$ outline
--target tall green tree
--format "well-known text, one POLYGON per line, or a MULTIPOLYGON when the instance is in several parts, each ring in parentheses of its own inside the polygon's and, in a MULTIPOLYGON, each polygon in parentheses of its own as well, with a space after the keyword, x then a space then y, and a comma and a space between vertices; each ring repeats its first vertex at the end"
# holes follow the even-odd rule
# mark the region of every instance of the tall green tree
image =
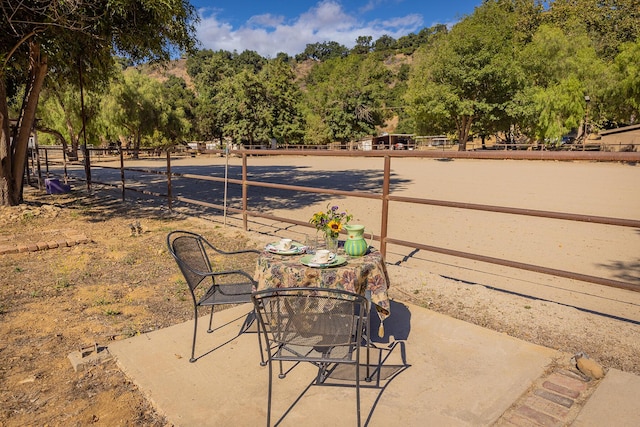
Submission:
POLYGON ((435 39, 433 45, 427 45, 418 52, 407 90, 408 112, 417 125, 417 132, 424 134, 450 133, 455 131, 459 144, 459 150, 466 150, 466 142, 474 124, 483 123, 485 127, 505 119, 507 106, 518 87, 520 74, 515 60, 513 44, 515 22, 512 14, 495 1, 486 1, 470 15, 454 26, 448 34, 435 39))
POLYGON ((628 42, 623 44, 620 48, 620 52, 615 59, 614 68, 614 74, 615 78, 610 80, 614 82, 608 93, 608 99, 614 100, 607 115, 613 122, 630 123, 637 122, 640 118, 640 37, 634 42, 628 42))
POLYGON ((333 41, 329 42, 307 44, 305 50, 300 54, 296 55, 296 59, 299 61, 303 61, 307 59, 310 59, 318 61, 323 61, 334 58, 342 58, 347 56, 350 50, 345 46, 333 41))
POLYGON ((220 108, 217 102, 217 95, 221 89, 222 82, 236 73, 236 68, 233 63, 233 55, 226 51, 217 51, 205 50, 189 56, 187 60, 187 71, 195 85, 196 97, 195 114, 197 118, 196 131, 199 136, 206 140, 213 140, 218 139, 222 142, 225 124, 229 122, 229 119, 220 108))
POLYGON ((184 79, 170 74, 162 84, 161 93, 162 97, 161 101, 161 113, 160 130, 166 143, 172 145, 183 139, 192 139, 196 122, 195 113, 195 94, 187 85, 184 79))
POLYGON ((163 148, 174 145, 188 135, 191 130, 189 97, 189 93, 183 80, 176 77, 170 78, 164 82, 154 79, 134 68, 130 68, 123 73, 121 77, 112 83, 110 92, 104 99, 101 111, 106 134, 117 136, 123 145, 134 150, 132 155, 137 156, 141 147, 163 148))
POLYGON ((196 11, 187 0, 166 0, 159 2, 136 0, 86 0, 64 1, 34 0, 27 2, 20 0, 3 0, 0 10, 0 90, 0 205, 15 205, 21 201, 24 170, 29 137, 34 125, 39 98, 48 71, 58 75, 78 76, 78 70, 84 71, 84 81, 99 81, 109 74, 104 65, 111 67, 111 58, 115 53, 136 60, 168 60, 175 48, 182 50, 192 48, 196 11), (17 107, 17 125, 12 131, 9 122, 9 104, 19 89, 26 95, 17 107))
POLYGON ((247 68, 236 74, 223 80, 219 86, 219 91, 214 99, 216 107, 227 121, 224 125, 223 130, 224 135, 230 137, 237 142, 247 143, 251 145, 261 142, 267 142, 271 139, 270 125, 272 121, 270 106, 268 102, 265 84, 258 75, 247 68))
POLYGON ((36 130, 54 136, 57 143, 61 144, 68 156, 72 158, 78 158, 78 150, 84 137, 92 144, 98 143, 98 136, 95 125, 95 119, 98 115, 100 100, 99 93, 92 91, 85 91, 82 99, 76 86, 51 81, 43 91, 39 105, 37 115, 39 119, 36 125, 36 130))
POLYGON ((350 55, 346 58, 336 58, 317 65, 307 78, 306 102, 308 106, 307 119, 311 126, 309 136, 314 142, 323 143, 334 141, 346 142, 356 138, 375 133, 375 128, 384 123, 383 104, 390 79, 391 73, 381 63, 370 56, 350 55))
POLYGON ((261 71, 259 77, 265 84, 267 100, 270 110, 270 131, 271 137, 282 143, 301 142, 304 134, 304 118, 300 108, 302 94, 299 87, 295 81, 295 76, 290 65, 282 60, 277 59, 269 62, 261 71))
POLYGON ((541 25, 531 42, 519 51, 518 57, 524 71, 526 84, 520 92, 514 96, 512 114, 536 139, 553 143, 572 130, 581 128, 587 108, 585 96, 589 96, 592 104, 603 102, 606 78, 606 65, 597 57, 596 52, 585 32, 575 29, 570 33, 565 33, 563 29, 547 25, 541 25))

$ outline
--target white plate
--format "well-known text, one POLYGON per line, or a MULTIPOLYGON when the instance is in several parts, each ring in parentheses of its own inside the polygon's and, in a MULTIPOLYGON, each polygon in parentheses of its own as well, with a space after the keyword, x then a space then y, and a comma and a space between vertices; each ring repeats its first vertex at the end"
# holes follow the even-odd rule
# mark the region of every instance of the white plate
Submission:
POLYGON ((337 256, 333 252, 330 256, 330 259, 328 263, 320 263, 314 262, 314 255, 309 255, 303 256, 300 260, 301 263, 309 267, 322 268, 333 267, 341 265, 346 263, 346 258, 341 256, 337 256))
POLYGON ((292 242, 292 246, 288 249, 281 249, 278 242, 274 243, 267 244, 265 249, 269 252, 276 254, 283 255, 293 255, 305 253, 306 247, 301 244, 297 242, 292 242))

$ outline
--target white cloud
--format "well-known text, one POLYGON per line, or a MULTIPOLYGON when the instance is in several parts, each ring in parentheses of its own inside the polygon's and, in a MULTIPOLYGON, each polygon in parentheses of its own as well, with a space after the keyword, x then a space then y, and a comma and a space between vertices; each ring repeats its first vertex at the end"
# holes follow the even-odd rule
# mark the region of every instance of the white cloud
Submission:
MULTIPOLYGON (((423 27, 422 15, 414 14, 382 20, 367 22, 361 22, 355 15, 347 14, 339 2, 331 0, 324 0, 288 23, 283 16, 274 16, 269 14, 252 16, 247 23, 236 30, 229 24, 218 19, 216 10, 199 10, 202 18, 197 31, 202 47, 214 50, 238 51, 253 50, 266 57, 275 57, 280 51, 292 55, 303 52, 307 44, 334 41, 351 48, 358 36, 369 35, 375 40, 385 34, 395 38, 417 31, 423 27)), ((376 1, 374 0, 369 4, 375 8, 376 1)))
POLYGON ((276 27, 281 24, 284 20, 284 16, 276 16, 269 14, 264 14, 262 15, 257 15, 250 18, 248 22, 249 25, 252 25, 268 27, 276 27))

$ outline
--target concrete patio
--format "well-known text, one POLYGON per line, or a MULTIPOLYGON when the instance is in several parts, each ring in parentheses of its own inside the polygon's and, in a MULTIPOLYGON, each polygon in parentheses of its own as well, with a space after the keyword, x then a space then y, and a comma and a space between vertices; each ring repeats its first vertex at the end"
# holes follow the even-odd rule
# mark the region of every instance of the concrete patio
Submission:
MULTIPOLYGON (((366 426, 402 425, 407 426, 485 426, 493 424, 559 360, 570 356, 408 304, 393 301, 392 315, 385 323, 385 336, 377 341, 397 344, 380 353, 384 359, 380 383, 363 383, 368 387, 362 390, 362 419, 366 426)), ((207 334, 204 326, 199 332, 195 363, 188 363, 193 323, 189 322, 110 344, 109 350, 123 370, 140 388, 169 422, 177 426, 264 426, 266 419, 268 368, 260 366, 256 333, 237 335, 251 310, 251 305, 242 305, 217 313, 215 317, 215 333, 207 334)), ((316 371, 309 363, 293 367, 284 380, 274 378, 272 423, 285 426, 355 425, 355 389, 351 387, 308 387, 316 371)), ((611 370, 577 417, 573 425, 636 425, 640 416, 632 397, 640 394, 640 377, 617 371, 613 376, 611 370)), ((377 343, 380 348, 389 348, 387 344, 377 343)))

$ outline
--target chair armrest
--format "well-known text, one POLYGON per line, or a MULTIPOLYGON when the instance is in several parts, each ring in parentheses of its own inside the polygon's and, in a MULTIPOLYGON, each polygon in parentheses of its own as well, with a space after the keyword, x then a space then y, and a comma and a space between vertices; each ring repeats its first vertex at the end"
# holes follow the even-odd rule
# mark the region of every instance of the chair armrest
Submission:
POLYGON ((205 240, 202 241, 207 244, 207 246, 216 252, 223 255, 234 255, 238 254, 251 253, 260 254, 260 251, 256 249, 244 249, 233 251, 225 251, 214 246, 212 244, 205 240))
POLYGON ((246 271, 240 270, 224 270, 226 271, 221 271, 206 273, 202 273, 203 276, 208 277, 212 277, 219 276, 236 274, 241 275, 245 277, 254 284, 257 283, 250 274, 249 275, 246 271))

